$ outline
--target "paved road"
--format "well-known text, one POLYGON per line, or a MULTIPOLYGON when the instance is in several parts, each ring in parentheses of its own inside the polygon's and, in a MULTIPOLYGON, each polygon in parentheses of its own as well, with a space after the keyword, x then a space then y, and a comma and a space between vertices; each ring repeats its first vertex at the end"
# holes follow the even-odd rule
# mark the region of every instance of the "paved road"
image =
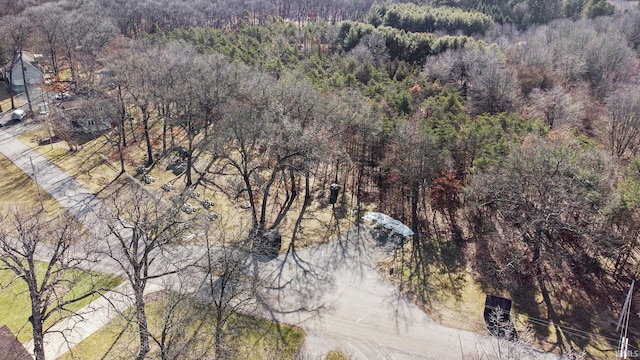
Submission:
MULTIPOLYGON (((337 348, 356 359, 432 359, 495 358, 500 347, 503 352, 510 346, 504 342, 497 343, 493 338, 443 326, 430 318, 402 294, 376 270, 376 266, 392 249, 395 244, 380 242, 376 232, 364 226, 359 233, 354 228, 338 239, 315 248, 298 251, 296 260, 291 256, 282 255, 263 270, 270 269, 272 278, 277 279, 283 284, 292 279, 291 285, 283 290, 273 290, 271 298, 275 300, 270 306, 281 311, 274 317, 279 320, 301 326, 308 333, 304 349, 315 356, 337 348)), ((518 349, 520 359, 536 357, 557 358, 552 355, 543 355, 531 349, 518 349)))
MULTIPOLYGON (((264 311, 265 316, 302 327, 308 334, 303 350, 312 359, 319 359, 330 350, 338 349, 356 359, 460 359, 478 354, 486 358, 494 358, 498 343, 492 338, 446 327, 435 322, 397 291, 395 287, 378 273, 375 267, 388 249, 374 239, 368 230, 364 229, 358 234, 353 231, 338 239, 313 249, 300 250, 294 255, 281 254, 277 259, 260 265, 260 276, 271 280, 272 288, 267 291, 267 305, 264 311)), ((68 209, 90 229, 99 233, 104 226, 96 214, 103 205, 94 195, 26 145, 13 137, 23 125, 0 129, 0 151, 26 173, 33 177, 31 160, 36 167, 36 173, 41 187, 68 209)), ((93 269, 122 276, 121 270, 108 259, 102 258, 93 269)), ((172 258, 196 255, 202 249, 192 248, 173 249, 172 258)), ((75 342, 88 335, 90 331, 83 329, 82 334, 75 342)), ((97 329, 96 323, 88 329, 97 329)), ((59 343, 50 346, 61 348, 59 343)))

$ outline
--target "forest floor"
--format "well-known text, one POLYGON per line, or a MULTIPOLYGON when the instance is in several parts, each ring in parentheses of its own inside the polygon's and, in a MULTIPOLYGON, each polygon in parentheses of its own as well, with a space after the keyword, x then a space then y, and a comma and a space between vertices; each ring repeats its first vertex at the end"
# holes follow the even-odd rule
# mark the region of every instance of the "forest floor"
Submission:
MULTIPOLYGON (((470 249, 450 241, 436 239, 429 241, 423 254, 426 264, 418 277, 410 265, 412 253, 411 244, 405 245, 401 252, 391 255, 380 264, 379 269, 388 279, 396 284, 400 290, 430 316, 444 325, 480 333, 487 333, 483 317, 486 294, 498 295, 513 300, 512 319, 517 331, 527 337, 527 342, 546 351, 559 352, 558 331, 560 331, 567 350, 584 351, 592 358, 615 358, 617 341, 615 334, 607 331, 613 324, 601 322, 600 316, 606 316, 605 312, 598 313, 594 308, 595 294, 586 295, 578 289, 572 290, 567 279, 558 278, 553 280, 553 299, 557 302, 554 309, 560 321, 559 327, 545 319, 547 311, 541 295, 533 284, 529 285, 527 293, 511 292, 495 288, 482 281, 482 276, 472 269, 474 261, 479 261, 473 253, 474 249, 470 249), (570 304, 567 299, 573 299, 570 304)), ((595 285, 590 291, 597 290, 595 285)))
MULTIPOLYGON (((484 307, 484 292, 479 284, 474 279, 460 254, 465 254, 448 242, 436 243, 430 253, 434 255, 430 262, 428 292, 420 294, 410 291, 406 294, 432 317, 445 325, 485 334, 482 314, 484 307)), ((104 196, 113 191, 114 180, 119 172, 118 158, 106 137, 99 137, 86 143, 76 151, 70 151, 68 145, 63 141, 48 142, 48 133, 43 125, 17 136, 23 141, 54 163, 99 197, 104 196)), ((348 212, 336 224, 329 207, 319 207, 308 212, 314 216, 307 216, 304 235, 309 241, 299 241, 302 247, 314 244, 314 240, 331 238, 333 232, 348 229, 348 223, 354 221, 348 212)), ((237 219, 233 220, 237 225, 247 221, 246 210, 242 210, 239 206, 222 193, 198 188, 203 197, 193 200, 195 206, 202 198, 211 198, 216 204, 212 211, 222 214, 239 214, 237 219)), ((162 194, 161 186, 166 183, 175 184, 177 189, 184 180, 182 176, 177 176, 165 168, 170 159, 162 159, 148 172, 157 180, 147 187, 162 194)), ((136 174, 136 167, 144 161, 145 150, 142 142, 138 141, 125 149, 126 170, 132 174, 136 174)), ((388 261, 380 267, 382 272, 388 274, 393 264, 388 261)), ((287 226, 292 226, 295 221, 284 222, 283 240, 288 238, 287 226)), ((288 243, 284 242, 282 248, 287 249, 288 243)), ((136 175, 138 179, 142 176, 136 175)))
MULTIPOLYGON (((117 150, 106 136, 98 136, 84 143, 73 152, 66 142, 55 139, 50 143, 46 122, 15 137, 20 140, 54 163, 99 198, 103 199, 113 192, 121 182, 119 178, 120 164, 117 150)), ((344 203, 335 210, 325 201, 328 195, 328 184, 320 184, 312 180, 312 195, 317 201, 312 202, 305 214, 296 241, 296 247, 302 248, 319 244, 325 239, 334 237, 350 226, 354 219, 351 195, 343 194, 340 199, 344 203)), ((172 151, 163 157, 156 153, 156 163, 146 171, 154 180, 151 184, 143 184, 142 175, 137 173, 137 168, 144 164, 146 149, 140 133, 134 140, 129 131, 129 146, 123 149, 125 162, 125 170, 143 186, 159 194, 168 196, 172 193, 180 193, 185 187, 185 174, 175 175, 169 167, 178 155, 172 151), (162 189, 166 185, 171 185, 171 192, 162 189)), ((200 196, 187 200, 191 205, 202 211, 214 212, 227 218, 221 222, 227 230, 246 228, 250 221, 250 211, 243 207, 247 200, 242 197, 235 199, 214 186, 201 185, 196 188, 200 196), (207 210, 203 205, 205 198, 216 204, 207 210)), ((282 236, 281 250, 285 251, 289 247, 295 221, 303 202, 303 196, 298 196, 287 216, 278 228, 282 236)), ((156 131, 152 131, 153 142, 157 148, 161 143, 161 135, 156 131)), ((201 168, 205 165, 202 160, 195 163, 201 168)), ((366 210, 368 205, 361 204, 366 210)))

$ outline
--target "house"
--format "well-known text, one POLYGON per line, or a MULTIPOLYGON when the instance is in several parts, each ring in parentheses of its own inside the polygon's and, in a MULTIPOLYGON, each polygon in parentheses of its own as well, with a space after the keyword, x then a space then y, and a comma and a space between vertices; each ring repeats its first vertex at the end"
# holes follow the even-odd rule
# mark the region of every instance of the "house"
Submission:
POLYGON ((60 116, 66 123, 67 131, 78 133, 100 133, 110 129, 113 127, 112 121, 100 106, 96 106, 84 99, 73 96, 70 96, 67 101, 61 101, 57 106, 60 116))
POLYGON ((10 70, 11 73, 7 80, 11 80, 11 87, 14 93, 21 93, 25 91, 25 82, 30 88, 44 81, 44 74, 42 70, 41 63, 43 56, 39 54, 34 54, 23 51, 22 54, 22 61, 20 61, 19 54, 14 61, 13 66, 10 70), (24 78, 23 76, 23 72, 21 68, 21 63, 24 67, 24 78))
POLYGON ((0 329, 0 359, 9 360, 32 360, 33 358, 18 340, 9 328, 4 324, 0 329))

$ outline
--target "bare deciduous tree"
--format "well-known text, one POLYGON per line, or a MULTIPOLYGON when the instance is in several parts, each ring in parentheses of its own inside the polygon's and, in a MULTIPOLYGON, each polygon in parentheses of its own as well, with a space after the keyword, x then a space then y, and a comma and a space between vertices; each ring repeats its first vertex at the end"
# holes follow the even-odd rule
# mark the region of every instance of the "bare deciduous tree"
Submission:
MULTIPOLYGON (((515 238, 501 241, 499 246, 494 245, 494 258, 497 263, 496 280, 508 282, 509 274, 526 274, 537 284, 546 308, 548 318, 557 324, 559 319, 555 311, 554 295, 550 286, 553 276, 574 274, 574 267, 584 266, 595 272, 598 267, 598 256, 601 244, 598 240, 601 220, 598 209, 606 203, 611 189, 606 178, 608 163, 599 152, 565 135, 554 133, 550 139, 531 138, 516 149, 504 163, 477 174, 468 187, 468 199, 473 202, 470 208, 479 210, 488 222, 495 221, 495 225, 507 234, 514 234, 515 238)), ((558 345, 564 348, 564 340, 558 336, 558 345)))
POLYGON ((581 96, 574 96, 566 90, 561 85, 557 85, 552 88, 547 90, 542 90, 537 88, 532 90, 529 96, 531 103, 530 110, 532 116, 542 119, 550 128, 555 129, 564 127, 571 128, 581 128, 581 121, 585 115, 585 108, 581 96))
POLYGON ((27 285, 31 309, 30 321, 32 328, 34 348, 33 352, 37 360, 45 360, 44 338, 53 325, 73 314, 69 306, 101 291, 101 286, 92 280, 88 282, 91 286, 83 292, 69 292, 83 277, 91 279, 93 275, 81 269, 80 265, 89 259, 86 250, 82 248, 83 234, 82 226, 67 214, 53 220, 46 220, 46 214, 41 211, 16 208, 10 212, 0 214, 5 225, 0 233, 0 268, 11 272, 15 277, 13 281, 22 281, 27 285), (42 267, 37 263, 43 261, 42 267))
POLYGON ((223 144, 224 148, 219 165, 233 170, 232 176, 239 178, 242 184, 242 190, 237 194, 229 194, 234 198, 246 197, 251 214, 253 234, 257 238, 262 237, 267 230, 276 229, 285 218, 298 196, 298 177, 307 172, 324 151, 333 130, 322 113, 322 95, 315 91, 307 82, 295 77, 287 77, 276 81, 269 76, 259 75, 247 79, 239 90, 239 96, 227 106, 226 115, 221 123, 218 144, 223 144))
POLYGON ((640 97, 637 87, 625 87, 617 91, 607 98, 606 109, 607 116, 604 130, 607 142, 612 156, 620 158, 626 155, 635 156, 638 149, 638 140, 640 140, 640 97))
POLYGON ((467 97, 469 110, 473 114, 489 113, 494 114, 514 109, 516 82, 515 74, 506 65, 503 53, 497 45, 474 44, 461 49, 448 51, 433 58, 427 59, 423 74, 430 79, 454 83, 459 89, 462 95, 467 97))
POLYGON ((239 313, 250 314, 254 312, 256 305, 256 298, 259 285, 259 278, 251 270, 252 254, 246 240, 246 234, 232 237, 228 236, 226 232, 221 226, 209 223, 205 232, 206 244, 206 254, 200 265, 205 274, 204 288, 208 291, 208 297, 214 308, 213 316, 215 324, 214 341, 215 358, 228 358, 225 344, 233 329, 229 326, 231 318, 239 313))
POLYGON ((100 216, 106 225, 105 254, 114 260, 125 274, 133 290, 139 341, 139 349, 135 358, 142 360, 149 353, 151 336, 145 306, 146 302, 144 293, 149 281, 177 273, 191 264, 190 259, 178 256, 180 252, 178 246, 183 243, 192 219, 182 215, 183 199, 178 199, 174 202, 163 200, 138 184, 133 183, 112 195, 107 201, 111 210, 104 209, 100 216))
MULTIPOLYGON (((19 17, 8 17, 0 19, 0 28, 5 33, 10 35, 7 41, 11 62, 9 72, 9 81, 8 85, 10 94, 14 94, 13 84, 14 82, 14 69, 19 66, 21 72, 21 76, 29 107, 31 114, 33 114, 33 110, 32 106, 30 88, 34 84, 29 84, 26 76, 24 62, 24 54, 30 40, 32 28, 30 23, 26 18, 18 16, 19 17)), ((15 108, 13 96, 11 97, 12 108, 15 108)))

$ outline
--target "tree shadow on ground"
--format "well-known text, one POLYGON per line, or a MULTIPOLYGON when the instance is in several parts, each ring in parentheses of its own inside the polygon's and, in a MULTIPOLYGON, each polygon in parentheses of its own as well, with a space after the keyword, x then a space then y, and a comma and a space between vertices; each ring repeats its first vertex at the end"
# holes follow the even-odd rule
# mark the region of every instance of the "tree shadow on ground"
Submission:
POLYGON ((54 135, 52 137, 43 139, 38 139, 37 142, 38 146, 44 146, 54 144, 64 140, 62 140, 62 139, 54 135))
POLYGON ((382 266, 399 285, 401 291, 405 293, 417 303, 421 304, 434 311, 434 302, 447 302, 452 300, 456 303, 463 299, 463 292, 467 284, 466 273, 466 265, 464 245, 449 241, 441 237, 434 236, 424 238, 419 241, 411 241, 394 253, 390 262, 382 266))
POLYGON ((561 242, 544 254, 542 262, 543 276, 542 281, 549 293, 552 308, 548 310, 548 305, 542 299, 539 281, 535 274, 533 260, 526 247, 516 245, 521 241, 508 240, 520 235, 517 231, 511 232, 505 229, 496 229, 494 224, 486 222, 475 224, 474 235, 475 253, 473 259, 473 269, 478 275, 478 280, 484 292, 511 297, 513 301, 513 310, 519 320, 526 319, 526 324, 521 322, 516 326, 530 326, 534 333, 536 340, 548 350, 568 351, 572 349, 592 349, 597 356, 611 356, 617 347, 617 336, 614 332, 618 314, 615 313, 617 299, 624 301, 625 291, 611 288, 608 276, 596 259, 590 259, 587 253, 579 247, 573 249, 561 242), (557 332, 562 335, 559 339, 557 332))
MULTIPOLYGON (((508 297, 513 301, 512 308, 515 313, 521 313, 533 318, 539 319, 543 317, 537 296, 538 292, 536 283, 531 275, 526 273, 521 273, 514 270, 520 261, 529 261, 522 254, 522 249, 515 246, 513 242, 504 243, 503 238, 509 236, 498 230, 493 222, 484 221, 479 217, 471 217, 474 249, 471 265, 473 270, 476 274, 476 280, 484 293, 508 297), (510 247, 508 251, 495 251, 501 247, 510 247), (510 255, 508 259, 502 256, 506 254, 510 255)), ((546 339, 550 333, 547 325, 535 321, 528 324, 517 324, 515 325, 530 325, 536 336, 540 339, 546 339)))

